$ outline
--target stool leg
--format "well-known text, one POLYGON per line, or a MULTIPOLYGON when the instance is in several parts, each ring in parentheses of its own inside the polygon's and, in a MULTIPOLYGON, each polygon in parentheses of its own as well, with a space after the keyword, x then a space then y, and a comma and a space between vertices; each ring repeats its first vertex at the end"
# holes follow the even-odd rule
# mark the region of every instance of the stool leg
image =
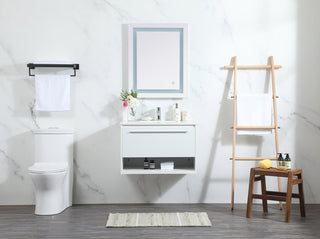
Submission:
POLYGON ((303 182, 302 171, 299 175, 298 173, 298 179, 302 179, 302 182, 299 184, 298 185, 299 192, 300 198, 299 197, 300 205, 300 213, 302 217, 303 217, 307 216, 305 214, 305 204, 304 197, 303 182))
POLYGON ((289 222, 290 220, 291 206, 292 190, 293 173, 290 170, 288 177, 287 191, 286 195, 286 199, 285 216, 285 222, 289 222))
MULTIPOLYGON (((281 179, 282 178, 278 177, 278 191, 281 192, 281 179)), ((280 200, 279 202, 279 209, 282 210, 283 208, 282 202, 280 200)))
MULTIPOLYGON (((264 174, 261 178, 261 187, 262 195, 266 195, 266 183, 265 176, 264 174)), ((263 200, 263 210, 266 214, 268 211, 267 199, 263 199, 262 202, 263 200)))
POLYGON ((246 215, 249 219, 251 216, 252 208, 252 204, 253 198, 252 198, 254 186, 255 179, 254 168, 251 168, 250 174, 249 185, 248 194, 247 209, 247 213, 246 215))

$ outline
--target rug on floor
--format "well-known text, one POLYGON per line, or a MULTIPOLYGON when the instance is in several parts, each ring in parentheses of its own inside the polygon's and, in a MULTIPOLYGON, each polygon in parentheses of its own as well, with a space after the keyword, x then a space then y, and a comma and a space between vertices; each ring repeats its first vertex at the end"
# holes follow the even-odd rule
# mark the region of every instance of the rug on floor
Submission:
POLYGON ((172 227, 170 226, 179 227, 190 227, 194 226, 203 227, 208 227, 212 226, 212 225, 206 212, 179 212, 175 213, 110 213, 107 222, 106 227, 172 227))

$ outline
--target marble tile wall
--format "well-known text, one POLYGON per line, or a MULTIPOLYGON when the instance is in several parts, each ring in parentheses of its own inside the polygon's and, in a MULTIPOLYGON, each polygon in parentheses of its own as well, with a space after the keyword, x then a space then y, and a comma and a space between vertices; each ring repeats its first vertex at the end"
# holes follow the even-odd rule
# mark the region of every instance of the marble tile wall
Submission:
MULTIPOLYGON (((320 7, 317 1, 265 0, 188 0, 182 1, 152 0, 68 0, 28 0, 1 0, 0 21, 0 205, 34 203, 33 186, 27 171, 34 161, 32 129, 52 127, 71 128, 76 129, 75 158, 74 203, 141 203, 145 202, 164 203, 221 203, 230 201, 231 177, 232 133, 230 129, 232 122, 232 74, 221 67, 230 63, 233 56, 238 56, 239 64, 267 64, 269 56, 274 55, 275 64, 283 65, 282 69, 276 72, 280 132, 280 151, 291 153, 294 166, 304 168, 306 202, 311 203, 320 203, 320 190, 316 182, 319 169, 320 111, 318 95, 319 85, 319 68, 316 63, 318 57, 320 32, 316 24, 320 19, 315 10, 320 7), (131 175, 120 175, 120 124, 123 114, 119 94, 125 80, 122 35, 123 23, 189 23, 189 98, 181 100, 143 100, 140 112, 160 106, 168 110, 176 101, 184 109, 191 110, 198 125, 197 133, 197 153, 198 173, 194 175, 131 175), (27 62, 47 60, 67 60, 81 64, 77 76, 71 80, 71 98, 72 110, 68 112, 38 112, 34 110, 34 78, 28 76, 27 62)), ((270 91, 269 76, 265 71, 241 71, 239 75, 239 89, 243 92, 266 92, 270 91)), ((275 154, 273 136, 260 137, 243 137, 240 141, 239 154, 264 155, 275 154)), ((257 164, 253 162, 237 163, 235 202, 245 203, 247 199, 248 176, 249 168, 257 164)), ((270 187, 276 188, 276 180, 269 180, 270 187)))

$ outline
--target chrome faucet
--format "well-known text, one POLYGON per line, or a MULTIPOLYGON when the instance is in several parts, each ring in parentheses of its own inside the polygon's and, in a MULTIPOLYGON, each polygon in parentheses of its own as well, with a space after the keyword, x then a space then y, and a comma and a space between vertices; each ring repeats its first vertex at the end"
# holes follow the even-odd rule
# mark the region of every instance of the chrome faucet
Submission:
POLYGON ((161 108, 159 107, 157 107, 156 116, 156 120, 160 121, 161 119, 161 108))

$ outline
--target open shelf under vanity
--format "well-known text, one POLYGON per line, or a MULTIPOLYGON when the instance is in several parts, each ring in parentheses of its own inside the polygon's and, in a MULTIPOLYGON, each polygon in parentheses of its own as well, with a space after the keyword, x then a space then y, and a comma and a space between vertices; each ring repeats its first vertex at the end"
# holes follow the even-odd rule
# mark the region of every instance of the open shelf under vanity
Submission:
POLYGON ((123 165, 121 173, 124 174, 191 174, 195 173, 195 158, 193 157, 177 157, 175 158, 148 158, 147 159, 149 163, 151 159, 155 162, 155 168, 153 169, 150 168, 144 169, 144 161, 146 158, 123 158, 122 165, 123 165), (164 162, 172 162, 174 165, 173 169, 161 169, 161 163, 163 163, 164 162))

